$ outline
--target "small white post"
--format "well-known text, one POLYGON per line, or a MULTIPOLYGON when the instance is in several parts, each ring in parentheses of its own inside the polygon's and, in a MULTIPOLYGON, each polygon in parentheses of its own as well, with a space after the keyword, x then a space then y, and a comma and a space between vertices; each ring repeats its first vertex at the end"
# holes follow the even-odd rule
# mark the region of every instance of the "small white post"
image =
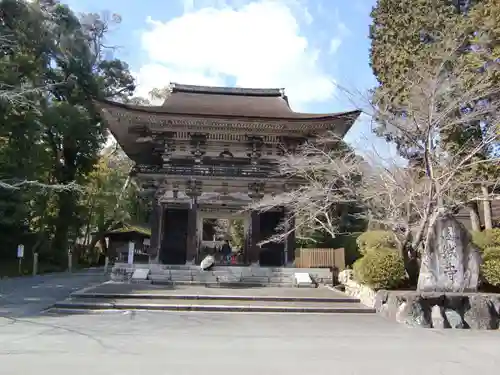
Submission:
POLYGON ((21 276, 22 273, 22 262, 24 255, 24 245, 20 244, 17 248, 18 266, 18 271, 21 276))
POLYGON ((131 265, 133 264, 134 260, 134 254, 135 246, 134 242, 130 241, 129 243, 128 254, 128 264, 131 265))
POLYGON ((109 237, 105 237, 105 243, 106 247, 105 252, 105 259, 104 270, 104 274, 107 274, 109 265, 109 253, 110 255, 109 248, 109 244, 110 240, 109 237))
POLYGON ((38 272, 38 253, 34 253, 33 256, 33 276, 36 276, 38 272))

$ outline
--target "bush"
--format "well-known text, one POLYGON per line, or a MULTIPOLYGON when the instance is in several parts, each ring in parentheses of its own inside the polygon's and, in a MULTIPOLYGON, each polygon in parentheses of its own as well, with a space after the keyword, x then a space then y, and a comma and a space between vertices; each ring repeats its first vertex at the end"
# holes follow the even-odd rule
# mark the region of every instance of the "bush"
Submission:
POLYGON ((481 266, 481 272, 484 279, 487 283, 493 286, 500 286, 500 247, 489 247, 484 250, 483 257, 483 262, 481 266))
POLYGON ((353 264, 354 278, 361 283, 369 286, 375 289, 392 289, 401 285, 402 281, 406 274, 403 259, 399 253, 390 248, 380 248, 367 253, 353 264))
POLYGON ((478 231, 472 232, 472 239, 474 244, 479 247, 479 249, 483 251, 490 247, 500 247, 500 228, 491 229, 485 230, 481 232, 478 231))
POLYGON ((367 231, 360 235, 357 239, 357 243, 360 253, 364 255, 365 254, 372 250, 383 249, 397 249, 398 243, 397 239, 394 233, 389 231, 376 230, 374 231, 367 231))

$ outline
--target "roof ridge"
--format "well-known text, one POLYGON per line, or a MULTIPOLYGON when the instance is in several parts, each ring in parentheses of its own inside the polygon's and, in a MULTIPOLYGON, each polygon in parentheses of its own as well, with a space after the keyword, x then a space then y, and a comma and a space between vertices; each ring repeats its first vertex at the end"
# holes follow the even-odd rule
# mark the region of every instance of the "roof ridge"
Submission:
POLYGON ((234 87, 212 86, 191 85, 175 83, 170 83, 168 88, 171 93, 180 92, 189 93, 204 94, 227 95, 254 96, 281 97, 286 99, 285 90, 284 88, 252 88, 234 87))

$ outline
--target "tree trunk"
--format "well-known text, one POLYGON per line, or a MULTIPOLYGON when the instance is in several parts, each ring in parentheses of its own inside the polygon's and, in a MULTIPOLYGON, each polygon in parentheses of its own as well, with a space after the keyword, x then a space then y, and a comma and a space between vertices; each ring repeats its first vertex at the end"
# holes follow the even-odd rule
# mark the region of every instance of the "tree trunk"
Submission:
POLYGON ((488 187, 484 185, 481 186, 481 190, 483 197, 483 201, 484 221, 485 229, 492 229, 493 225, 492 220, 492 213, 491 204, 490 200, 488 187))
POLYGON ((64 260, 69 249, 69 230, 74 221, 75 207, 75 198, 72 192, 61 192, 59 195, 59 200, 58 204, 59 208, 58 216, 56 224, 56 228, 54 237, 52 251, 56 261, 62 261, 64 260))
POLYGON ((471 225, 471 229, 474 231, 480 231, 481 227, 479 211, 478 205, 476 201, 472 201, 467 204, 467 208, 469 212, 471 225))
POLYGON ((99 242, 101 246, 102 250, 103 248, 103 253, 105 257, 108 256, 109 256, 108 251, 108 247, 107 247, 105 239, 102 236, 99 242))
POLYGON ((115 222, 114 224, 112 219, 108 220, 104 224, 93 237, 90 243, 87 248, 88 252, 89 251, 93 250, 97 243, 104 239, 104 233, 110 230, 116 229, 116 224, 115 222))

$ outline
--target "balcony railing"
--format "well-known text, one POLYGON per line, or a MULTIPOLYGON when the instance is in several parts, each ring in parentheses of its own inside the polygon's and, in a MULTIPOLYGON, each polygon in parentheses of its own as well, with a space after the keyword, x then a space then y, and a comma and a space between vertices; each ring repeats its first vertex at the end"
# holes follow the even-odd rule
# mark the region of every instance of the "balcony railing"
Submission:
POLYGON ((261 178, 279 178, 276 167, 268 166, 213 166, 201 165, 197 166, 175 165, 163 167, 159 166, 140 165, 135 167, 133 172, 137 173, 154 174, 176 175, 185 176, 203 176, 226 177, 238 177, 261 178))

